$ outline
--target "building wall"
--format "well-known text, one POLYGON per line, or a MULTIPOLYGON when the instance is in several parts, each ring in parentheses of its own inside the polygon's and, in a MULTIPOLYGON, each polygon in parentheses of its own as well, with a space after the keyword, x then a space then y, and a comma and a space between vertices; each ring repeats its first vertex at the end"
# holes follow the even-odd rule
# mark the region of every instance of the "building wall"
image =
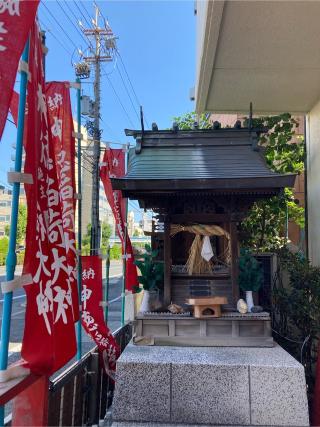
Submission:
POLYGON ((4 236, 5 234, 5 229, 7 225, 10 225, 11 211, 12 196, 11 191, 6 190, 8 189, 1 188, 0 191, 0 238, 4 236))
POLYGON ((309 237, 308 241, 309 249, 309 257, 313 265, 320 266, 320 196, 320 113, 320 100, 310 112, 307 117, 306 129, 307 133, 307 178, 308 176, 307 189, 308 215, 308 223, 309 237))

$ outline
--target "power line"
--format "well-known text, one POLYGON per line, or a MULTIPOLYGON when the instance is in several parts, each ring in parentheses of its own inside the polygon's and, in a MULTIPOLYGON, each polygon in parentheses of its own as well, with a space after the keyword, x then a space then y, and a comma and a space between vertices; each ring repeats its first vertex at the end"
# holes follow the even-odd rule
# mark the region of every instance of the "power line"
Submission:
POLYGON ((107 79, 116 97, 124 112, 130 122, 133 127, 135 127, 128 113, 123 104, 110 79, 109 76, 106 76, 107 79))
MULTIPOLYGON (((84 20, 85 20, 87 25, 88 25, 90 28, 91 24, 86 18, 79 7, 77 3, 77 0, 73 0, 74 3, 79 12, 82 16, 84 20)), ((90 16, 89 19, 91 20, 90 16)))
POLYGON ((42 2, 43 5, 47 11, 54 20, 58 25, 62 31, 68 39, 76 49, 78 48, 74 42, 70 37, 65 31, 64 29, 59 22, 48 8, 44 2, 42 2))
MULTIPOLYGON (((73 27, 74 27, 78 34, 80 34, 81 37, 87 45, 88 41, 83 35, 83 34, 79 28, 75 25, 69 16, 66 12, 59 0, 56 0, 58 5, 62 11, 73 27)), ((68 4, 65 2, 67 7, 71 13, 73 13, 68 4)))
POLYGON ((80 2, 83 6, 83 10, 84 9, 89 19, 89 21, 91 20, 91 16, 89 12, 87 10, 85 4, 82 0, 79 0, 79 4, 80 2))
MULTIPOLYGON (((116 53, 119 57, 124 70, 130 85, 136 100, 138 106, 142 105, 140 102, 138 97, 131 80, 128 72, 121 55, 119 51, 120 50, 116 50, 116 53)), ((149 122, 148 121, 146 116, 145 114, 145 119, 148 127, 150 128, 149 122)))
MULTIPOLYGON (((112 128, 106 123, 102 117, 100 118, 103 123, 107 128, 108 130, 109 128, 109 132, 115 139, 119 139, 119 140, 122 138, 117 138, 117 137, 114 132, 112 128)), ((115 144, 117 144, 116 142, 115 144)))
POLYGON ((60 45, 71 57, 73 53, 67 49, 63 43, 58 39, 52 31, 39 20, 40 24, 40 25, 45 31, 50 33, 52 36, 60 45))
POLYGON ((140 117, 138 112, 135 107, 132 99, 127 87, 125 83, 121 72, 118 66, 117 69, 119 73, 120 77, 126 92, 128 96, 131 103, 133 109, 136 115, 137 115, 138 121, 140 120, 140 117))

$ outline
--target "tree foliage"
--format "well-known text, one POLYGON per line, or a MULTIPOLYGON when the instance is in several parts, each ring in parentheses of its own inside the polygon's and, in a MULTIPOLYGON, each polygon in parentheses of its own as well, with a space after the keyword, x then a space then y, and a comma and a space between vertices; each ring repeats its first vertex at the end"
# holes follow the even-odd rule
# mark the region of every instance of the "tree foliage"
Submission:
POLYGON ((212 127, 212 125, 209 119, 210 118, 210 114, 208 113, 204 113, 200 115, 198 115, 194 112, 190 112, 185 114, 181 116, 178 116, 173 118, 174 122, 176 122, 180 130, 188 130, 192 129, 195 123, 197 123, 200 130, 201 129, 208 129, 212 127))
MULTIPOLYGON (((276 196, 271 198, 258 201, 255 203, 242 225, 240 234, 243 246, 247 246, 252 248, 257 251, 267 251, 274 250, 283 246, 286 242, 286 221, 292 221, 302 228, 304 227, 304 208, 300 206, 294 197, 294 193, 292 189, 286 188, 281 196, 276 196)), ((259 144, 269 167, 277 173, 299 173, 303 171, 304 165, 304 144, 301 138, 295 142, 292 142, 298 123, 290 114, 287 113, 276 116, 253 118, 253 126, 258 128, 262 127, 266 127, 270 130, 260 136, 259 144)))
MULTIPOLYGON (((300 206, 294 197, 294 193, 292 189, 286 188, 282 195, 258 201, 254 204, 245 221, 241 224, 240 237, 242 246, 250 248, 256 251, 272 251, 280 247, 285 243, 286 237, 286 222, 287 218, 303 228, 304 226, 304 208, 300 206)), ((266 128, 269 130, 260 136, 259 142, 259 146, 269 167, 276 172, 281 173, 299 173, 303 171, 304 165, 304 148, 303 139, 299 138, 296 142, 292 142, 298 123, 289 113, 286 113, 275 116, 264 116, 252 119, 254 128, 266 128)), ((181 130, 192 129, 197 120, 200 129, 207 129, 212 127, 210 120, 210 114, 205 113, 198 117, 195 112, 191 112, 179 117, 175 117, 174 120, 178 125, 181 130)), ((248 125, 248 119, 244 119, 244 126, 248 125)))
MULTIPOLYGON (((26 229, 27 223, 27 209, 26 205, 23 204, 19 204, 18 212, 17 233, 17 245, 21 244, 25 242, 26 229)), ((10 232, 10 226, 6 224, 5 231, 6 236, 9 236, 10 232)))
POLYGON ((105 221, 103 222, 102 223, 102 230, 101 235, 102 233, 101 242, 101 246, 105 247, 108 246, 109 242, 109 238, 111 237, 112 233, 112 228, 110 224, 105 221))
POLYGON ((300 253, 293 254, 285 248, 281 248, 278 252, 278 258, 279 267, 273 289, 273 326, 277 334, 277 341, 291 354, 304 365, 308 387, 309 394, 312 394, 314 383, 314 371, 320 334, 320 268, 312 266, 308 260, 300 253))

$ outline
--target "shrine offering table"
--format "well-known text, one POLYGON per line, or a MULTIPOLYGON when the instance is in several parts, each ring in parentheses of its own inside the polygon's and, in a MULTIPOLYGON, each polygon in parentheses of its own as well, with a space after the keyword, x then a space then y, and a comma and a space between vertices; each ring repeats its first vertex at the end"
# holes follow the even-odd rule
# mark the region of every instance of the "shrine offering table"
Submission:
POLYGON ((191 316, 151 313, 147 313, 138 315, 134 323, 134 344, 141 345, 187 346, 224 347, 273 347, 273 340, 271 332, 271 325, 270 316, 267 312, 241 314, 237 312, 221 313, 221 317, 198 319, 191 316))
POLYGON ((225 305, 229 302, 226 297, 194 297, 186 300, 187 304, 194 306, 194 317, 199 319, 208 318, 214 318, 221 317, 221 305, 225 305))
POLYGON ((303 366, 277 344, 272 348, 166 347, 161 346, 141 347, 129 344, 118 360, 113 405, 113 421, 124 422, 123 427, 134 426, 134 422, 146 422, 148 427, 174 424, 236 426, 309 426, 305 376, 303 366))

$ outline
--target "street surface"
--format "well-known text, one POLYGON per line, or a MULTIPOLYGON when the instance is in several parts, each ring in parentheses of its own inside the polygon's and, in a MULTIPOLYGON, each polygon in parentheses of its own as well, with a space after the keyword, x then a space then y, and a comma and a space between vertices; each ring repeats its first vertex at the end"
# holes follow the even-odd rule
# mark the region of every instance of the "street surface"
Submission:
MULTIPOLYGON (((9 352, 9 364, 10 364, 20 359, 20 353, 24 327, 24 322, 26 302, 26 296, 23 288, 14 292, 13 298, 9 352)), ((109 328, 113 331, 120 327, 121 323, 121 300, 120 296, 122 291, 122 261, 111 261, 110 269, 109 300, 111 304, 109 308, 108 323, 109 328)), ((88 337, 83 329, 82 332, 82 354, 88 352, 91 348, 96 347, 94 343, 89 336, 88 337)), ((0 290, 0 326, 2 321, 3 295, 0 290)), ((5 281, 5 267, 0 266, 0 282, 5 281)), ((17 266, 15 274, 20 275, 22 270, 22 266, 17 266)), ((103 262, 103 272, 104 284, 105 282, 105 262, 103 262)))

